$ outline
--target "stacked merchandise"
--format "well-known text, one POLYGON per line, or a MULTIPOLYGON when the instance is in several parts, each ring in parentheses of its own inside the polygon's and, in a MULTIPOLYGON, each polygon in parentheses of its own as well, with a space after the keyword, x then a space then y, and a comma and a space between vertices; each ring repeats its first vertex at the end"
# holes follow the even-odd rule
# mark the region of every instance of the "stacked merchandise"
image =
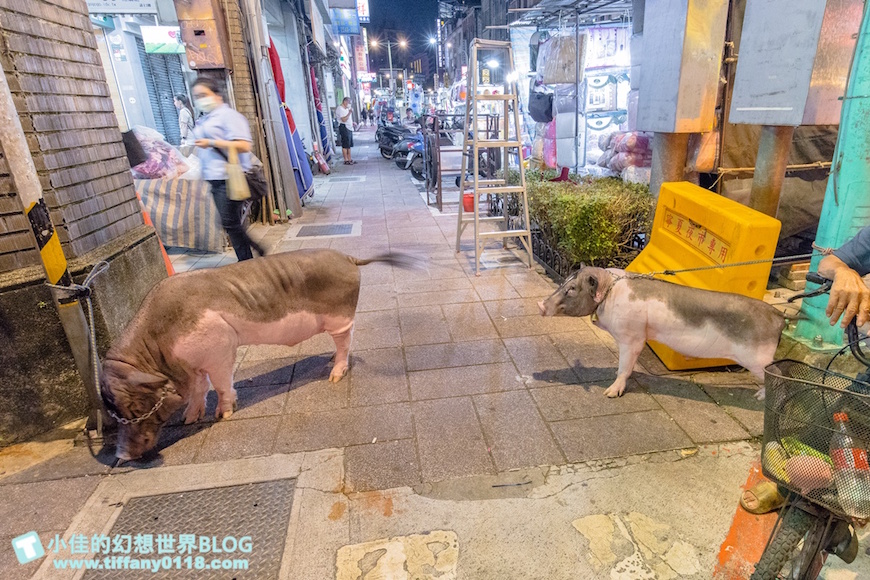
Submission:
POLYGON ((616 131, 599 137, 599 146, 604 152, 598 160, 597 165, 621 174, 624 180, 635 182, 649 182, 649 174, 652 158, 652 134, 637 131, 627 132, 620 132, 616 131))

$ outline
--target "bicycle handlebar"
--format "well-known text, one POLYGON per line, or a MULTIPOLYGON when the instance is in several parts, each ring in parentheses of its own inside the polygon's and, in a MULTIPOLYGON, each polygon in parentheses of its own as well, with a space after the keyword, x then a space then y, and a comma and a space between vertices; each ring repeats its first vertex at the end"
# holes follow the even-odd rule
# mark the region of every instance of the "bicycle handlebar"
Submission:
MULTIPOLYGON (((819 288, 793 296, 786 301, 790 303, 798 299, 818 296, 824 294, 829 293, 832 287, 833 281, 821 275, 817 272, 808 272, 806 275, 806 281, 819 285, 819 288)), ((852 355, 860 362, 870 368, 870 358, 864 353, 859 344, 860 340, 855 318, 854 316, 847 326, 846 331, 846 336, 852 355)))

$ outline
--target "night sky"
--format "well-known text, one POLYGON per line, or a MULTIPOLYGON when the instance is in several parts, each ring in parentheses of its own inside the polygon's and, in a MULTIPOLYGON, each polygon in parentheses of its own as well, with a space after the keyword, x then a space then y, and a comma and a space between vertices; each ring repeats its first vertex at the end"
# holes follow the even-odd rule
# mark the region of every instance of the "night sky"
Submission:
MULTIPOLYGON (((399 66, 409 60, 411 56, 428 48, 428 37, 436 34, 437 0, 370 0, 371 22, 368 26, 369 38, 383 39, 384 30, 398 31, 409 43, 406 49, 393 48, 393 65, 399 66)), ((375 67, 387 67, 387 52, 385 47, 370 48, 370 57, 375 67)), ((396 37, 389 40, 397 41, 396 37)))

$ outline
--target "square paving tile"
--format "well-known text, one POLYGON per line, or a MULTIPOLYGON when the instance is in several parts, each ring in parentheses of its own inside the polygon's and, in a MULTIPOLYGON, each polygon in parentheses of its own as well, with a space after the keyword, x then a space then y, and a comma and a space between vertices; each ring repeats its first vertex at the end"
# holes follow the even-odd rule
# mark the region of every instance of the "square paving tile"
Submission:
POLYGON ((526 316, 540 316, 540 312, 537 304, 537 299, 529 298, 519 298, 515 299, 492 300, 483 302, 493 320, 526 316))
POLYGON ((618 367, 618 360, 616 355, 595 336, 588 333, 559 333, 550 335, 556 348, 560 351, 574 370, 581 382, 601 381, 607 383, 607 387, 615 379, 618 367))
POLYGON ((557 385, 531 389, 531 394, 535 399, 544 418, 549 421, 557 421, 607 415, 630 413, 647 410, 660 410, 658 403, 633 380, 629 380, 625 394, 618 398, 608 398, 603 394, 607 387, 584 385, 557 385))
POLYGON ((764 401, 759 401, 756 396, 759 387, 755 383, 746 385, 719 385, 705 386, 704 389, 711 397, 746 429, 752 436, 757 437, 763 435, 764 415, 764 401))
POLYGON ((533 271, 526 271, 526 273, 520 274, 511 274, 505 276, 510 282, 521 296, 525 298, 536 297, 546 297, 552 294, 556 288, 555 284, 546 280, 542 277, 533 271))
POLYGON ((329 334, 323 332, 309 338, 298 345, 299 350, 297 356, 302 357, 327 354, 330 356, 336 351, 334 341, 329 334))
POLYGON ((504 339, 504 344, 521 373, 525 375, 531 375, 536 372, 559 371, 570 368, 565 359, 549 338, 548 336, 533 336, 531 337, 520 337, 504 339))
POLYGON ((93 457, 88 447, 71 447, 69 450, 27 469, 0 479, 0 496, 3 492, 1 486, 16 483, 23 483, 107 474, 115 460, 114 453, 114 447, 106 447, 102 449, 95 449, 97 457, 93 457))
POLYGON ((354 324, 354 331, 398 327, 399 325, 398 311, 394 309, 387 310, 364 312, 358 312, 355 317, 354 324))
MULTIPOLYGON (((66 480, 60 485, 55 481, 14 484, 0 486, 0 513, 4 514, 0 521, 0 535, 18 536, 31 530, 39 531, 46 530, 65 530, 103 478, 99 477, 79 477, 66 480)), ((12 551, 4 546, 3 550, 12 551)))
POLYGON ((298 360, 294 357, 289 358, 257 360, 250 361, 243 360, 239 365, 234 374, 235 388, 239 388, 269 385, 288 385, 292 377, 294 364, 298 360))
POLYGON ((479 300, 477 294, 472 288, 461 290, 455 290, 428 292, 422 292, 407 294, 400 294, 398 297, 398 303, 401 308, 409 308, 421 306, 447 304, 455 304, 469 302, 475 302, 479 300))
POLYGON ((405 351, 408 371, 412 371, 502 362, 509 362, 510 358, 501 340, 483 340, 467 342, 406 347, 405 351))
POLYGON ((402 346, 402 339, 399 327, 390 327, 385 328, 362 330, 355 330, 353 336, 352 351, 362 351, 402 346))
POLYGON ((566 317, 544 317, 536 314, 530 316, 514 317, 503 319, 494 316, 494 321, 500 335, 505 338, 525 336, 541 335, 567 332, 588 333, 582 321, 578 318, 566 317))
POLYGON ((497 468, 501 471, 513 468, 558 464, 565 461, 527 390, 480 395, 473 397, 483 430, 491 448, 491 452, 497 468))
MULTIPOLYGON (((263 416, 280 415, 283 411, 287 392, 290 387, 286 384, 278 384, 276 385, 265 385, 250 387, 237 388, 237 408, 229 420, 252 418, 263 416)), ((214 418, 217 407, 217 394, 214 390, 208 392, 205 414, 206 421, 214 418)))
POLYGON ((479 422, 470 398, 451 398, 414 403, 413 412, 423 481, 438 481, 455 477, 493 473, 495 472, 479 422))
POLYGON ((396 295, 393 284, 379 284, 375 285, 362 286, 360 290, 360 295, 357 307, 357 312, 362 312, 393 309, 396 308, 396 295))
POLYGON ((400 309, 398 313, 404 346, 411 346, 450 342, 451 338, 448 326, 440 306, 433 305, 406 309, 400 309))
POLYGON ((411 412, 407 402, 394 404, 342 409, 319 413, 291 413, 284 416, 278 435, 275 452, 280 453, 288 453, 354 445, 370 444, 375 440, 389 440, 409 438, 413 435, 411 424, 411 412))
POLYGON ((361 406, 378 405, 408 400, 409 395, 402 348, 367 351, 352 355, 352 365, 350 373, 350 406, 361 406))
POLYGON ((442 309, 452 337, 454 341, 462 341, 498 338, 498 334, 483 304, 479 302, 443 305, 442 309))
POLYGON ((412 397, 415 400, 433 399, 520 389, 525 387, 519 379, 516 369, 511 362, 503 363, 446 368, 414 372, 409 374, 412 397))
POLYGON ((397 289, 400 294, 430 292, 441 292, 463 290, 467 290, 472 288, 471 282, 464 275, 461 277, 443 278, 439 279, 421 278, 400 282, 397 285, 397 289))
POLYGON ((490 301, 516 299, 520 299, 520 296, 513 287, 508 280, 502 277, 482 278, 472 280, 472 284, 482 301, 490 301))
POLYGON ((689 436, 696 443, 707 443, 749 438, 748 432, 719 406, 696 384, 678 379, 666 377, 658 377, 636 373, 635 379, 648 388, 651 394, 663 408, 689 436))
MULTIPOLYGON (((349 380, 347 376, 337 383, 329 382, 328 378, 332 368, 332 364, 327 356, 313 356, 301 360, 297 363, 283 409, 285 413, 313 412, 324 411, 346 407, 348 403, 349 380)), ((351 364, 353 364, 353 355, 351 355, 351 364)))
POLYGON ((626 456, 664 450, 686 448, 694 445, 690 439, 665 412, 657 410, 570 420, 550 423, 550 426, 569 462, 579 462, 592 460, 626 456))
POLYGON ((206 463, 259 455, 267 455, 271 453, 275 442, 275 437, 282 419, 281 417, 266 417, 253 419, 234 421, 219 421, 211 426, 195 458, 198 463, 206 463))
POLYGON ((382 490, 415 485, 421 482, 420 469, 414 442, 411 438, 350 447, 345 450, 345 477, 348 491, 355 492, 382 490))

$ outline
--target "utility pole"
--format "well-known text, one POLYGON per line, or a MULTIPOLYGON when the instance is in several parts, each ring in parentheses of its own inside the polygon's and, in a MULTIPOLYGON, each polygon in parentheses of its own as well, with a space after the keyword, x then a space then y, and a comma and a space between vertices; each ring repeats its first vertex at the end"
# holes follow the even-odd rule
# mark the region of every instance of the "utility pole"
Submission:
POLYGON ((391 96, 394 100, 395 96, 395 76, 393 70, 392 60, 391 55, 391 43, 388 39, 387 43, 388 53, 389 66, 390 70, 390 86, 391 96))
MULTIPOLYGON (((69 287, 74 285, 58 235, 52 224, 39 179, 2 64, 0 62, 0 151, 5 157, 18 199, 29 222, 46 276, 48 284, 69 287)), ((87 427, 88 431, 95 431, 98 438, 102 437, 102 427, 105 416, 101 397, 94 379, 96 370, 93 365, 98 364, 97 354, 89 350, 89 329, 79 297, 73 289, 68 292, 51 287, 51 294, 91 406, 87 427)))

